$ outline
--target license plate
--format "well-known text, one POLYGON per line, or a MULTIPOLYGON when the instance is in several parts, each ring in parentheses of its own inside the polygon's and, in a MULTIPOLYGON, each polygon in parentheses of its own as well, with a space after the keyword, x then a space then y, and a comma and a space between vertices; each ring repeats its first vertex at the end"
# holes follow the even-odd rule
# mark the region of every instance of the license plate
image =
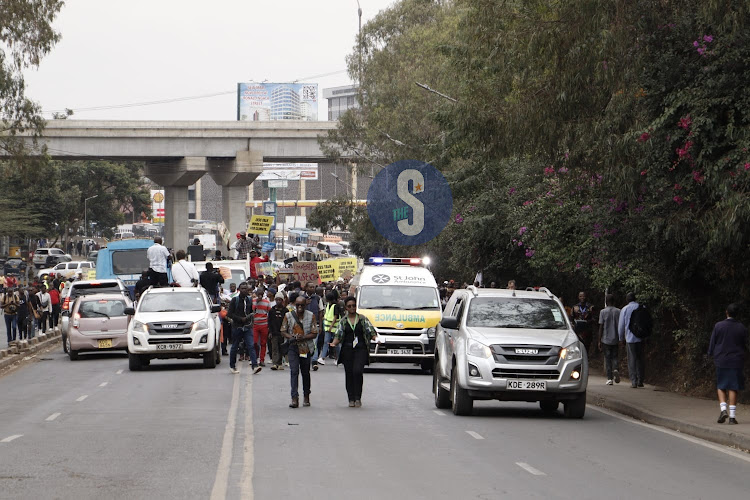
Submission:
POLYGON ((156 347, 157 350, 177 350, 182 348, 182 344, 176 343, 171 343, 167 344, 157 344, 156 347))
POLYGON ((98 346, 100 349, 107 348, 112 348, 112 339, 101 339, 99 340, 98 341, 98 346))
POLYGON ((413 350, 411 349, 387 349, 387 354, 390 355, 411 355, 413 354, 413 350))
POLYGON ((528 380, 509 380, 507 383, 507 390, 517 390, 540 391, 546 391, 546 381, 528 380))
POLYGON ((125 280, 124 282, 125 286, 135 286, 136 282, 136 280, 125 280))

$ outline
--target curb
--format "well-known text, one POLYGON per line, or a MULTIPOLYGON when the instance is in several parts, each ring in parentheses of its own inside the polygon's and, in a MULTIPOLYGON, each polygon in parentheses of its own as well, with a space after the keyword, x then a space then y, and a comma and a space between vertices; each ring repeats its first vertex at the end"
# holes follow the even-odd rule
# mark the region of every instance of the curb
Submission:
POLYGON ((6 349, 0 350, 0 371, 14 364, 19 363, 29 356, 37 353, 61 341, 61 335, 58 330, 49 331, 45 334, 40 334, 28 341, 19 341, 13 346, 6 349))
POLYGON ((696 425, 660 415, 642 407, 596 393, 598 394, 590 394, 596 398, 595 405, 641 420, 647 423, 663 427, 688 435, 733 448, 738 448, 744 451, 750 451, 750 436, 739 434, 726 430, 696 425))

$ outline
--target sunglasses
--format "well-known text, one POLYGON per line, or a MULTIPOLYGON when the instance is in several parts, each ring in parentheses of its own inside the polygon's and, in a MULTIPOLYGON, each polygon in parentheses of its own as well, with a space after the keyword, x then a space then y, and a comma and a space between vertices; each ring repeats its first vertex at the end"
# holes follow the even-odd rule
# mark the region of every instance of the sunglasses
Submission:
POLYGON ((351 304, 347 304, 346 307, 348 308, 352 307, 356 308, 356 304, 354 303, 349 303, 351 304))

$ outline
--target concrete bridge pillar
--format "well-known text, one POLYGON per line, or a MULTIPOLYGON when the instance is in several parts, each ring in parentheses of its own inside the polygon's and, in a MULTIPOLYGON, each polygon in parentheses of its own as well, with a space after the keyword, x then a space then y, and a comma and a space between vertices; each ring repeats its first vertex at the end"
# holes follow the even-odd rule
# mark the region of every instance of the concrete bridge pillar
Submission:
POLYGON ((187 248, 188 239, 188 187, 201 178, 207 171, 207 159, 203 157, 185 157, 180 159, 154 162, 146 162, 145 176, 165 189, 165 246, 178 250, 187 248))
POLYGON ((234 241, 234 235, 238 232, 245 233, 247 229, 246 204, 248 197, 248 187, 263 172, 263 154, 259 151, 238 151, 235 158, 211 158, 208 162, 208 172, 217 184, 222 187, 222 218, 230 233, 230 242, 234 241))

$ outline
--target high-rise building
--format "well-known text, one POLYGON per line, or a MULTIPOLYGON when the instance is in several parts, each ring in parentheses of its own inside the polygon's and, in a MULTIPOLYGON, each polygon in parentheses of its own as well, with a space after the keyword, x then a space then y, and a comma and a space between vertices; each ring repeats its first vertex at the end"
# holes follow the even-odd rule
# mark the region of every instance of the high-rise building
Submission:
POLYGON ((340 115, 349 109, 358 108, 359 106, 357 99, 358 88, 353 85, 323 89, 323 97, 328 100, 328 121, 335 121, 339 119, 340 115))
POLYGON ((289 87, 285 86, 280 86, 273 89, 270 97, 271 105, 271 120, 301 120, 300 99, 299 94, 289 87))

